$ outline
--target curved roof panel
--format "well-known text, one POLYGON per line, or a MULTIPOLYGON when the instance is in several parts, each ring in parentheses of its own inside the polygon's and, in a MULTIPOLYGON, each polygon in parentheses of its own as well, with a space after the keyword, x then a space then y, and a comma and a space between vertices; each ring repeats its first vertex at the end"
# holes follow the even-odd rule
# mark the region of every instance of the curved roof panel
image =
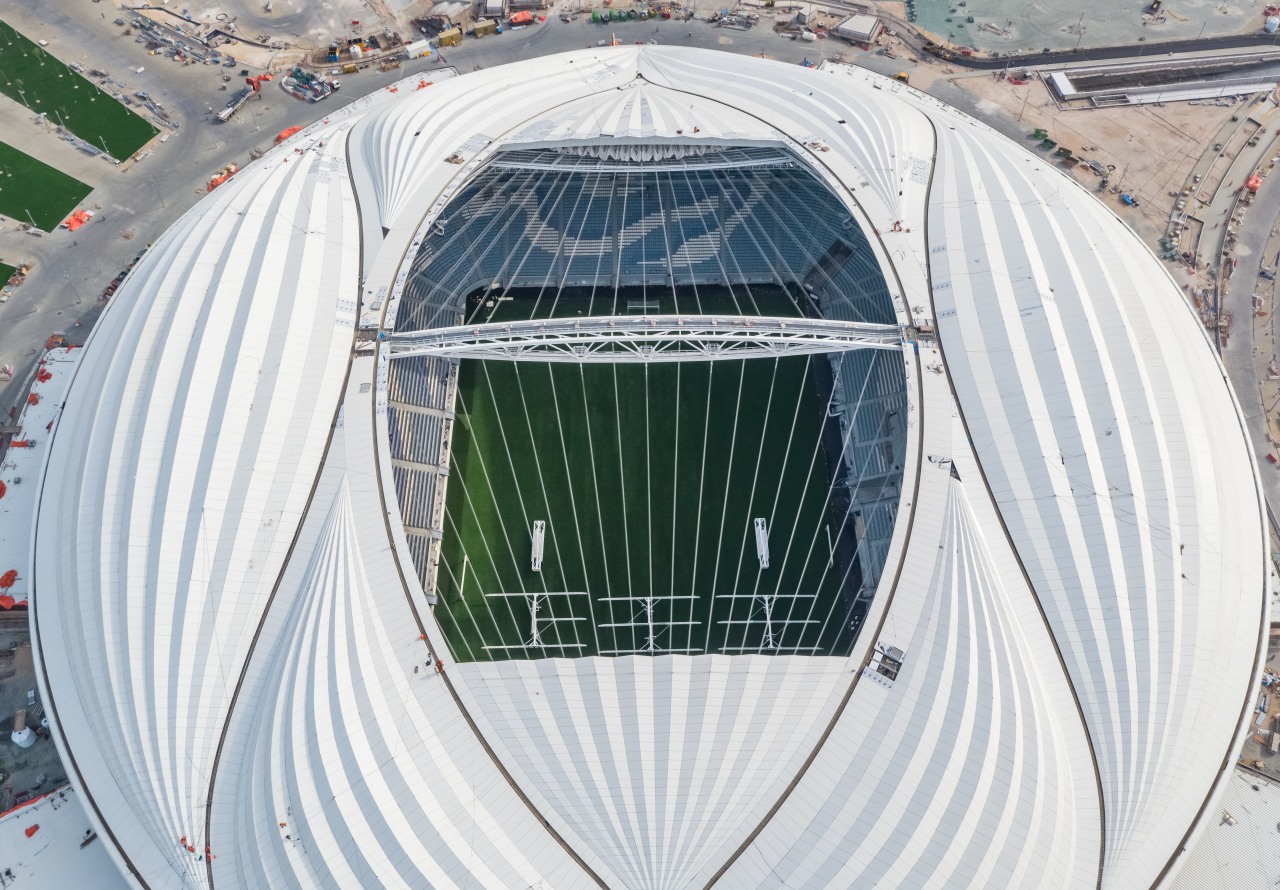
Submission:
POLYGON ((354 197, 342 160, 345 134, 335 129, 324 144, 301 154, 280 152, 240 173, 185 217, 149 250, 90 342, 69 398, 78 407, 62 416, 45 478, 35 571, 45 595, 38 604, 39 642, 72 761, 97 764, 94 799, 105 823, 123 826, 120 842, 148 880, 191 878, 193 858, 177 841, 194 838, 227 709, 262 613, 285 562, 323 456, 352 341, 358 268, 354 197), (49 518, 58 504, 64 521, 49 518))
POLYGON ((1133 234, 1097 201, 1004 142, 972 129, 940 130, 941 144, 930 230, 934 293, 941 340, 979 460, 1015 547, 1054 633, 1085 714, 1107 804, 1107 874, 1121 886, 1141 886, 1165 865, 1153 848, 1192 822, 1205 799, 1200 793, 1232 758, 1233 732, 1241 713, 1240 696, 1222 696, 1221 688, 1247 689, 1254 666, 1245 658, 1207 670, 1216 653, 1240 648, 1258 629, 1266 550, 1252 460, 1237 407, 1203 333, 1169 277, 1133 234))
MULTIPOLYGON (((187 214, 145 254, 95 331, 55 424, 34 535, 32 598, 42 686, 69 770, 112 854, 137 886, 976 887, 1150 888, 1166 879, 1214 801, 1240 738, 1265 623, 1266 528, 1242 418, 1206 338, 1169 276, 1126 226, 1068 178, 980 125, 907 87, 843 65, 814 70, 686 48, 616 47, 532 60, 366 98, 257 161, 187 214), (906 449, 878 587, 850 657, 632 656, 457 665, 412 565, 388 439, 389 359, 377 332, 391 331, 413 258, 439 215, 497 149, 613 140, 781 145, 827 185, 865 237, 865 263, 878 265, 909 342, 883 359, 907 390, 880 407, 906 449)), ((428 385, 452 385, 444 362, 428 385)))

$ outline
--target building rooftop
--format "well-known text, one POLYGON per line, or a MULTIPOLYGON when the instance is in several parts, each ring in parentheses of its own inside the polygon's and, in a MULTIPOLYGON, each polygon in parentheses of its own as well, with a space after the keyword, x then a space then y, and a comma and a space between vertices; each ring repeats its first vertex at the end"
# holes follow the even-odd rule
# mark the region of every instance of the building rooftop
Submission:
POLYGON ((119 873, 86 814, 74 789, 68 785, 0 815, 0 887, 91 887, 95 890, 123 890, 129 885, 119 873))
MULTIPOLYGON (((1151 887, 1177 872, 1182 852, 1213 821, 1253 705, 1267 622, 1268 546, 1256 471, 1239 409, 1204 331, 1160 262, 1113 213, 1059 171, 975 121, 903 84, 839 64, 816 70, 701 50, 642 46, 579 51, 485 70, 363 104, 270 151, 187 213, 134 267, 84 350, 41 473, 32 573, 36 663, 65 764, 117 866, 150 885, 202 887, 301 883, 591 887, 984 886, 1151 887), (412 528, 429 529, 441 497, 425 498, 412 526, 389 430, 397 382, 386 340, 413 306, 412 263, 457 216, 449 209, 516 133, 594 145, 610 139, 689 144, 702 108, 722 138, 772 136, 842 208, 886 285, 885 312, 910 335, 888 357, 905 392, 882 438, 904 443, 879 582, 852 652, 836 655, 715 654, 455 661, 436 617, 437 594, 416 570, 412 528), (143 722, 153 733, 105 732, 143 722)), ((687 217, 685 205, 624 220, 632 233, 687 217)), ((777 237, 764 214, 747 214, 762 243, 777 237)), ((554 245, 566 234, 544 227, 515 232, 554 245)), ((435 481, 451 467, 441 431, 435 481)), ((447 369, 422 382, 450 391, 447 369)))

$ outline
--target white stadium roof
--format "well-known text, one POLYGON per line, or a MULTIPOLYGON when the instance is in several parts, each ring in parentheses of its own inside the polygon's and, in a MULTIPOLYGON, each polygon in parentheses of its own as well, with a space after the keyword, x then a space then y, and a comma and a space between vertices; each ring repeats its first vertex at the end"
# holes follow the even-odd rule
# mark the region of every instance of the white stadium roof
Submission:
POLYGON ((1066 176, 984 126, 904 85, 840 64, 816 70, 707 51, 641 46, 578 51, 379 93, 299 133, 203 200, 143 256, 92 335, 53 431, 34 535, 30 581, 42 690, 70 776, 113 859, 138 887, 984 887, 1141 888, 1167 885, 1194 836, 1211 821, 1243 736, 1266 625, 1267 541, 1256 470, 1236 401, 1199 323, 1156 258, 1120 220, 1066 176), (902 325, 927 331, 900 350, 909 410, 901 501, 880 585, 851 656, 702 654, 454 663, 407 550, 387 443, 387 331, 413 256, 440 211, 497 149, 586 145, 643 153, 650 146, 773 146, 790 152, 836 194, 868 237, 902 325), (875 669, 890 646, 903 651, 896 679, 875 669))

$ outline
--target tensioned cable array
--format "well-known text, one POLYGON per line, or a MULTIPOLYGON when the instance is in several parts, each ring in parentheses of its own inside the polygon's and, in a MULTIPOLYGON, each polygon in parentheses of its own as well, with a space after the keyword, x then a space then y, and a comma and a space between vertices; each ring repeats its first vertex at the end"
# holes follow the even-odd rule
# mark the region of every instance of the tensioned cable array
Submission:
MULTIPOLYGON (((844 633, 853 600, 874 585, 888 540, 900 478, 905 390, 899 358, 887 353, 766 361, 767 384, 736 362, 714 366, 677 365, 655 378, 657 368, 607 369, 603 384, 582 368, 476 366, 469 392, 456 395, 456 362, 412 357, 393 362, 391 414, 424 409, 418 390, 431 389, 430 408, 447 418, 436 434, 446 456, 460 435, 471 447, 453 456, 441 529, 412 529, 409 545, 421 572, 438 563, 442 620, 456 628, 450 639, 459 658, 714 651, 821 651, 844 633), (769 573, 748 569, 754 556, 738 510, 767 517, 777 555, 769 573), (561 500, 566 504, 546 529, 547 562, 541 575, 524 573, 531 524, 561 500), (719 454, 715 426, 733 399, 730 426, 747 425, 719 454), (830 361, 823 400, 813 400, 815 362, 830 361), (410 387, 406 383, 434 377, 451 385, 410 387), (475 584, 512 587, 476 596, 475 584), (692 589, 707 571, 711 590, 692 589)), ((493 165, 465 188, 424 242, 398 316, 398 330, 440 339, 440 325, 460 325, 454 333, 538 326, 573 332, 607 314, 633 329, 660 312, 729 316, 792 315, 781 324, 875 329, 899 342, 885 285, 860 231, 825 187, 795 165, 775 161, 734 169, 665 160, 661 170, 583 158, 525 167, 493 165)), ((426 473, 413 461, 423 444, 405 440, 407 425, 393 423, 392 448, 402 509, 408 516, 426 473)), ((443 498, 435 479, 429 496, 443 498)))

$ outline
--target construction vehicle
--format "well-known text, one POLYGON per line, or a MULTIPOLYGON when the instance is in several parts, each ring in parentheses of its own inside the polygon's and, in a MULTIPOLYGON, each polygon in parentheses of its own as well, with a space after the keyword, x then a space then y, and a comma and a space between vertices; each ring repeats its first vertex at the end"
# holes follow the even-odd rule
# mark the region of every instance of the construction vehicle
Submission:
POLYGON ((236 93, 221 110, 216 113, 216 120, 223 122, 228 121, 243 105, 253 94, 253 90, 248 88, 243 88, 236 93))
POLYGON ((948 48, 927 40, 923 45, 923 51, 943 61, 953 61, 955 58, 955 52, 948 48))
POLYGON ((900 71, 893 75, 893 80, 899 81, 905 84, 909 84, 909 75, 905 71, 900 71))
POLYGON ((217 121, 226 122, 254 95, 260 92, 262 82, 275 79, 269 72, 255 77, 251 76, 246 77, 246 88, 239 90, 216 115, 217 121))

